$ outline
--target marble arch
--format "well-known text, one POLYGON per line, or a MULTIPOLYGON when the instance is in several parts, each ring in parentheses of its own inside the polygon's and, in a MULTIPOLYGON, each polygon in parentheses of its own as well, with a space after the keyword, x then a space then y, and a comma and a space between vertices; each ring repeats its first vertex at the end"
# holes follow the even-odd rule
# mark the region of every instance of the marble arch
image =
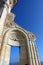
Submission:
MULTIPOLYGON (((3 62, 6 63, 6 65, 8 65, 9 60, 8 59, 10 59, 10 48, 11 48, 11 46, 19 46, 23 48, 22 46, 25 46, 25 50, 22 52, 21 50, 22 54, 25 51, 27 55, 27 56, 26 55, 23 55, 25 57, 25 56, 27 57, 27 59, 23 61, 21 60, 22 62, 26 62, 25 64, 24 63, 22 64, 22 63, 20 63, 22 65, 28 64, 28 60, 30 59, 28 58, 29 56, 28 56, 29 54, 28 54, 29 52, 27 54, 26 49, 28 51, 28 48, 27 47, 29 45, 29 41, 28 42, 29 38, 28 38, 28 34, 26 33, 27 32, 20 28, 13 28, 7 31, 4 37, 4 43, 6 46, 5 47, 8 46, 8 48, 6 48, 3 50, 4 51, 4 54, 6 52, 6 54, 2 57, 7 59, 5 59, 6 61, 3 62), (20 35, 19 36, 21 37, 21 39, 19 38, 19 39, 12 41, 10 40, 10 42, 9 41, 7 41, 9 37, 9 33, 11 33, 17 31, 17 34, 19 32, 20 35), (23 39, 25 39, 25 42, 27 46, 26 46, 21 42, 24 41, 23 39), (14 41, 17 41, 17 42, 14 42, 14 41), (18 43, 18 41, 20 42, 18 43), (11 42, 13 42, 12 44, 11 42), (14 43, 16 44, 14 45, 14 43), (22 35, 24 35, 22 36, 22 35), (22 39, 22 38, 24 38, 22 39), (7 52, 7 51, 9 51, 7 52), (6 41, 7 41, 7 42, 6 41), (27 41, 27 42, 26 41, 27 41), (20 43, 21 43, 21 44, 20 43), (8 48, 9 48, 9 49, 8 48), (6 49, 7 49, 7 50, 6 49), (6 51, 5 50, 6 50, 6 51), (7 54, 8 54, 8 55, 7 54), (6 55, 7 55, 7 56, 6 55), (28 59, 28 60, 27 60, 28 59), (27 61, 27 62, 26 62, 27 61)), ((22 57, 22 55, 21 56, 22 57)), ((13 35, 14 35, 14 34, 13 35)), ((10 35, 11 36, 11 35, 10 35)), ((12 38, 12 37, 11 37, 12 38)), ((2 53, 3 54, 3 53, 2 53)))

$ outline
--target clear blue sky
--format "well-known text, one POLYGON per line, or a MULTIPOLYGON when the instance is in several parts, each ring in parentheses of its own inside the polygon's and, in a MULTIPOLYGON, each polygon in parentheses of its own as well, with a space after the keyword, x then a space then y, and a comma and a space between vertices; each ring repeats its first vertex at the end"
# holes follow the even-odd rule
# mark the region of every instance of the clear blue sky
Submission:
POLYGON ((43 0, 18 0, 18 2, 16 6, 14 6, 16 7, 12 9, 12 12, 16 15, 15 20, 16 23, 25 29, 35 34, 36 36, 36 44, 39 56, 41 61, 43 61, 43 0))

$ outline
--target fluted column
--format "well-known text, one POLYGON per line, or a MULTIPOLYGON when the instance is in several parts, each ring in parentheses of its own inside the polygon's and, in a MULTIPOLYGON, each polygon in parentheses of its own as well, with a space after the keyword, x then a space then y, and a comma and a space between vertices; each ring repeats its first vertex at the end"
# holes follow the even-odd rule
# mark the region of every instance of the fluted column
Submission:
POLYGON ((29 60, 28 61, 30 61, 30 63, 29 63, 30 65, 40 65, 40 62, 38 57, 38 54, 37 53, 36 45, 35 45, 35 36, 31 35, 30 34, 28 35, 29 41, 28 41, 28 54, 29 54, 29 58, 28 58, 29 60), (30 59, 29 58, 30 58, 30 59))
POLYGON ((28 46, 27 44, 28 50, 28 64, 31 65, 32 65, 32 61, 31 54, 31 50, 30 39, 28 41, 28 46))
POLYGON ((32 65, 35 65, 35 60, 34 55, 33 46, 31 40, 30 41, 30 46, 31 52, 30 50, 31 54, 32 65))
POLYGON ((36 47, 35 42, 36 41, 32 41, 33 47, 34 54, 35 60, 35 65, 40 65, 39 59, 38 56, 36 47))

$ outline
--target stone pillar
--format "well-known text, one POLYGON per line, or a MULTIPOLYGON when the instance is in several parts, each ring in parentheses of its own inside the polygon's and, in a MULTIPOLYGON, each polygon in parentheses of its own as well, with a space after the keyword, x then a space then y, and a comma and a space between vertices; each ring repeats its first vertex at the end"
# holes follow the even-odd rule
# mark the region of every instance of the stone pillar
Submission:
MULTIPOLYGON (((7 4, 5 4, 2 14, 1 18, 0 19, 0 41, 1 39, 0 43, 0 47, 1 47, 2 43, 2 39, 3 35, 2 37, 3 33, 3 30, 5 22, 6 17, 9 12, 8 13, 9 9, 7 5, 9 3, 9 1, 7 0, 6 2, 7 4)), ((2 48, 0 48, 0 49, 1 49, 2 48)))
POLYGON ((10 46, 9 47, 7 44, 6 49, 5 53, 6 51, 5 56, 3 61, 3 65, 9 65, 10 57, 10 46))
POLYGON ((30 39, 28 39, 27 47, 28 57, 28 65, 32 65, 32 61, 31 54, 31 48, 30 39))
POLYGON ((31 35, 28 41, 27 48, 28 46, 28 64, 31 65, 40 65, 39 59, 38 56, 37 51, 35 45, 36 47, 35 42, 35 40, 31 38, 31 35))
POLYGON ((24 46, 25 47, 21 47, 20 50, 20 65, 26 65, 27 63, 27 56, 26 51, 26 47, 24 46))
POLYGON ((7 45, 4 47, 3 48, 1 60, 1 65, 9 65, 10 55, 10 47, 11 46, 7 45))
POLYGON ((0 49, 1 51, 2 41, 2 35, 4 26, 5 20, 7 13, 6 9, 8 8, 6 6, 3 11, 3 13, 0 20, 0 49))
MULTIPOLYGON (((7 5, 5 5, 3 10, 2 15, 0 19, 0 35, 1 37, 2 33, 5 21, 6 17, 8 13, 8 9, 7 5)), ((7 1, 8 3, 8 0, 7 1)))
POLYGON ((31 54, 32 65, 35 65, 35 61, 34 54, 33 48, 31 40, 30 41, 30 48, 31 52, 30 50, 31 54))
POLYGON ((26 44, 25 40, 26 39, 22 40, 20 44, 21 44, 20 51, 20 65, 26 65, 27 63, 27 55, 26 44))
POLYGON ((32 41, 33 47, 34 54, 35 60, 35 65, 40 65, 39 59, 38 56, 36 47, 35 42, 36 41, 32 41))
POLYGON ((6 47, 4 44, 1 52, 1 65, 4 65, 2 64, 4 59, 5 54, 4 56, 6 47))
MULTIPOLYGON (((29 52, 28 50, 29 54, 28 52, 30 59, 30 64, 28 65, 40 65, 40 64, 38 56, 36 47, 35 43, 35 39, 31 36, 30 36, 28 44, 28 48, 29 52)), ((29 59, 29 58, 28 57, 28 59, 29 59)))

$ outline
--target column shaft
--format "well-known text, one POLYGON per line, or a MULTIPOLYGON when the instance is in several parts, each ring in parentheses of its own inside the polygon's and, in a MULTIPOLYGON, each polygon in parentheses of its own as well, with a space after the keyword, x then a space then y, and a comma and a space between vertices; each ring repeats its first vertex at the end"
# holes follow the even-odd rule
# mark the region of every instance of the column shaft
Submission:
POLYGON ((35 65, 35 60, 34 55, 33 46, 31 40, 30 41, 31 53, 32 65, 35 65))
POLYGON ((31 54, 31 50, 30 39, 28 42, 28 64, 31 65, 32 65, 32 61, 31 54))
POLYGON ((12 48, 8 45, 6 45, 6 49, 5 53, 6 51, 3 61, 3 65, 9 65, 10 59, 10 48, 12 48))
POLYGON ((36 48, 35 42, 31 42, 33 43, 34 52, 35 60, 36 65, 40 65, 38 56, 36 48))

